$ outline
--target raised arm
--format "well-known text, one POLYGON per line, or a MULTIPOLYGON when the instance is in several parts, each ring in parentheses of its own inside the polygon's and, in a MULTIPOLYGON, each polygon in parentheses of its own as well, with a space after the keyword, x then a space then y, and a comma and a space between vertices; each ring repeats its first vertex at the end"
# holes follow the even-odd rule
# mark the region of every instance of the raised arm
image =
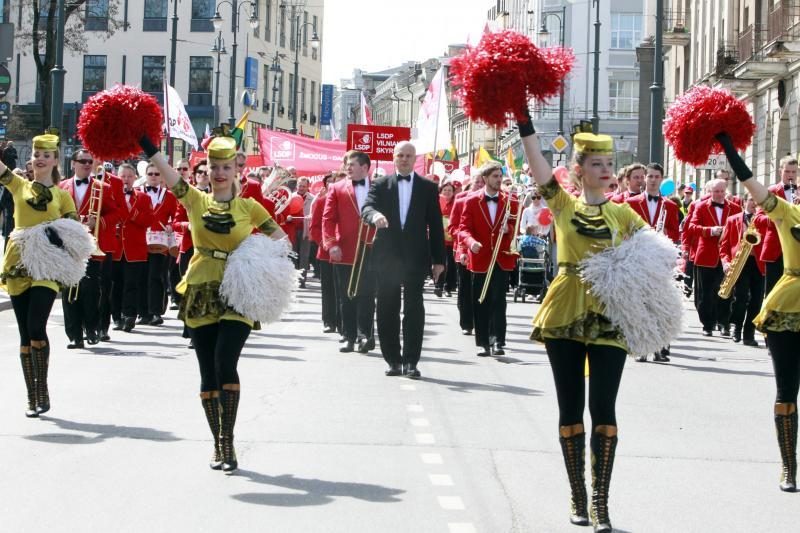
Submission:
POLYGON ((736 150, 731 139, 728 134, 723 132, 715 136, 722 146, 725 152, 732 169, 738 178, 751 195, 754 201, 759 205, 763 203, 769 195, 768 188, 755 179, 750 179, 754 176, 751 170, 744 161, 736 150))
POLYGON ((146 135, 140 139, 139 143, 149 160, 159 169, 161 176, 164 180, 168 188, 171 189, 179 182, 180 178, 179 174, 171 167, 165 157, 146 135))
POLYGON ((540 141, 536 133, 529 113, 526 108, 527 121, 517 123, 525 155, 533 174, 533 178, 537 184, 543 185, 549 182, 553 177, 553 170, 550 164, 545 158, 541 151, 540 145, 540 141))

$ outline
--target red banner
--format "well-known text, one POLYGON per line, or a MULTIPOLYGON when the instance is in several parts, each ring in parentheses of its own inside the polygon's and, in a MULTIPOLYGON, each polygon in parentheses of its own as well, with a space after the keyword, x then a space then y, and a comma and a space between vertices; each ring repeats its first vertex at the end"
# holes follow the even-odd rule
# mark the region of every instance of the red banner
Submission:
POLYGON ((441 175, 441 168, 438 164, 434 170, 434 163, 440 163, 444 168, 444 172, 449 175, 460 166, 460 162, 457 160, 449 160, 449 161, 438 159, 435 160, 426 158, 425 163, 425 174, 437 174, 441 178, 445 177, 441 175))
POLYGON ((345 143, 337 141, 326 141, 260 128, 258 132, 258 140, 261 154, 264 160, 264 164, 270 165, 276 163, 283 167, 295 167, 299 176, 312 176, 323 175, 333 170, 338 170, 342 164, 342 158, 346 150, 345 143))
POLYGON ((347 150, 358 150, 366 153, 373 161, 393 161, 394 146, 402 141, 410 140, 411 128, 403 127, 380 126, 357 124, 348 124, 347 131, 347 150))

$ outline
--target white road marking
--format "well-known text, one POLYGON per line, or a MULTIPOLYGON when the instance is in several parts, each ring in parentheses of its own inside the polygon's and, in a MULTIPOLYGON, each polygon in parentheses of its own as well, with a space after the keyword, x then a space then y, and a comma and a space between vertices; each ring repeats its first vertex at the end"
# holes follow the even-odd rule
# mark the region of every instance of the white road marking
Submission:
POLYGON ((430 426, 430 422, 425 418, 412 418, 410 421, 412 426, 419 427, 428 427, 430 426))
POLYGON ((453 486, 454 484, 452 477, 448 475, 430 474, 429 477, 431 484, 435 486, 453 486))
POLYGON ((424 412, 424 407, 421 405, 417 404, 407 405, 407 411, 410 412, 416 413, 420 413, 424 412))
POLYGON ((457 496, 439 496, 438 500, 441 507, 446 510, 464 510, 465 508, 464 504, 461 498, 457 496))
POLYGON ((449 533, 477 533, 477 529, 475 527, 472 523, 448 523, 449 533))
POLYGON ((443 459, 441 455, 437 453, 422 453, 420 455, 423 463, 428 464, 434 464, 439 465, 443 464, 443 459))
POLYGON ((434 435, 429 433, 420 433, 415 435, 417 443, 422 444, 435 444, 436 441, 434 435))

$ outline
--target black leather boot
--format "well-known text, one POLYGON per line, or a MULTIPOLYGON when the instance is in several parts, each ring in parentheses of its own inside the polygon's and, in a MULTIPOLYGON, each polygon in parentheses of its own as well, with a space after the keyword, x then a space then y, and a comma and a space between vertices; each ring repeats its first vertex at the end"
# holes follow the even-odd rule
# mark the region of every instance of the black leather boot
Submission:
POLYGON ((613 531, 608 510, 609 489, 618 438, 615 436, 611 437, 596 432, 592 434, 590 443, 592 456, 592 496, 591 517, 593 526, 596 533, 613 531))
POLYGON ((24 416, 31 418, 38 417, 39 414, 36 409, 36 380, 35 375, 34 360, 31 353, 24 353, 20 352, 20 359, 27 391, 28 405, 24 416))
POLYGON ((39 348, 31 346, 31 354, 34 359, 34 363, 36 380, 36 410, 38 414, 45 413, 50 410, 50 402, 48 386, 48 376, 50 348, 49 344, 39 348))
POLYGON ((208 466, 214 470, 218 470, 222 469, 223 462, 220 444, 221 416, 220 395, 219 391, 210 391, 200 393, 201 400, 208 424, 214 440, 214 452, 208 466))
POLYGON ((585 526, 589 524, 587 495, 585 483, 585 432, 569 437, 560 437, 559 439, 571 489, 571 505, 570 520, 572 524, 585 526))
POLYGON ((798 426, 798 414, 795 407, 795 412, 788 414, 775 414, 775 423, 780 451, 782 460, 782 473, 780 489, 785 492, 794 492, 798 489, 796 483, 797 465, 796 450, 798 426))
POLYGON ((239 384, 227 384, 222 386, 221 401, 222 412, 221 417, 220 448, 221 447, 223 460, 222 469, 225 473, 232 473, 238 468, 238 464, 233 441, 234 437, 233 431, 235 424, 240 396, 240 388, 239 384))

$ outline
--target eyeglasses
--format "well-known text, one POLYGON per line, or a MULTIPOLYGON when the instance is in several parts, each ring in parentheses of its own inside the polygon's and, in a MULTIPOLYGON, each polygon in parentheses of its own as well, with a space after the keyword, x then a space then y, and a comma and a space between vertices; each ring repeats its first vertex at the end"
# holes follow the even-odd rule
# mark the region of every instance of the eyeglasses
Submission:
POLYGON ((246 164, 241 164, 237 163, 237 167, 239 168, 243 168, 245 165, 246 164))
POLYGON ((532 196, 532 199, 537 200, 535 199, 540 199, 543 197, 539 195, 534 195, 536 196, 532 196))
POLYGON ((197 174, 204 175, 208 175, 208 171, 204 170, 199 170, 195 173, 197 174))
POLYGON ((147 176, 160 176, 160 173, 147 173, 147 176))
POLYGON ((189 167, 179 167, 178 170, 181 171, 188 171, 189 169, 189 167))
POLYGON ((73 160, 77 163, 86 165, 88 164, 92 164, 93 162, 93 160, 89 159, 75 159, 77 160, 73 160))

